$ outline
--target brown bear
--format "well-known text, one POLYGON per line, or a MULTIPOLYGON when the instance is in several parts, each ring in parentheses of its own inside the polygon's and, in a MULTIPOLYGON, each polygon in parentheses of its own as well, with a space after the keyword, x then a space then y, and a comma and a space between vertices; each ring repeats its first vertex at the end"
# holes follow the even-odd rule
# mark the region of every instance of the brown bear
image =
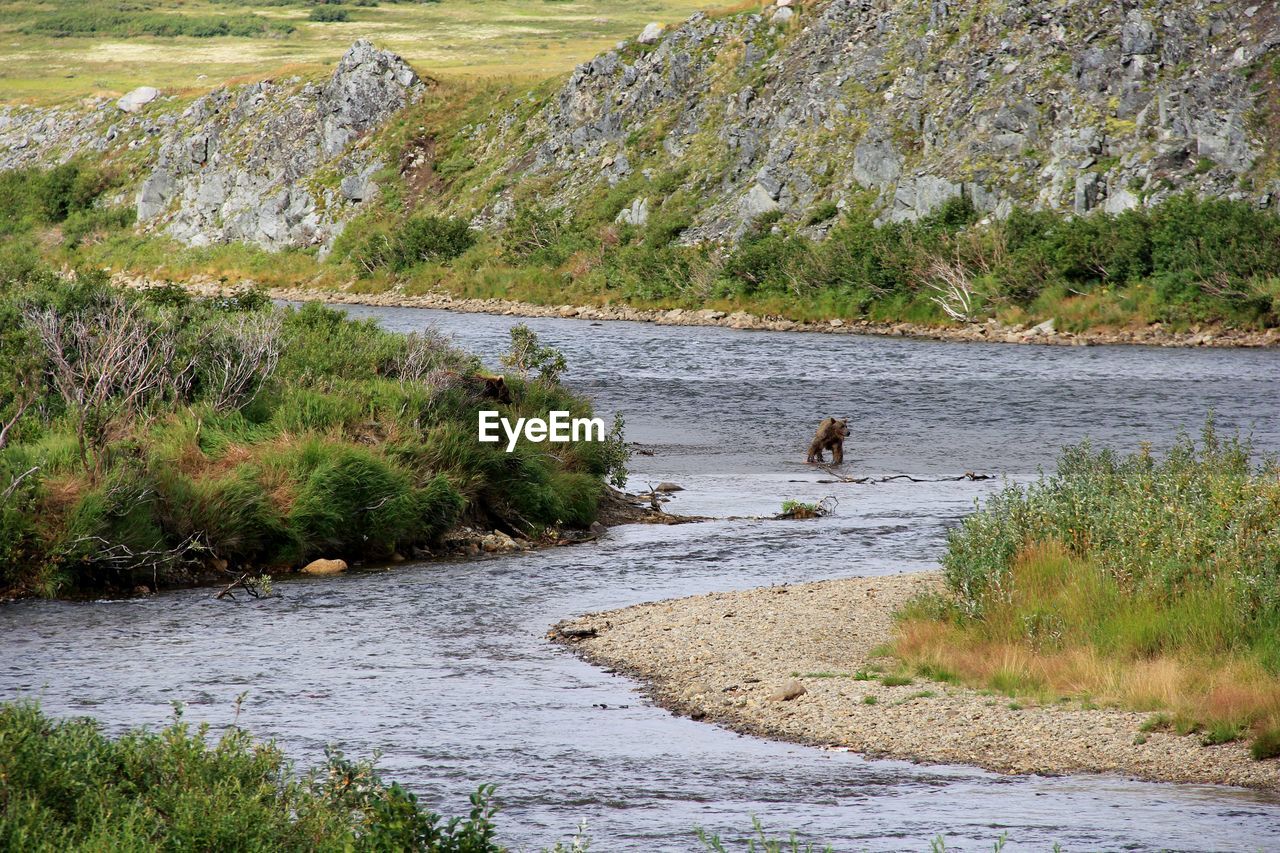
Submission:
POLYGON ((513 398, 510 389, 506 384, 503 376, 480 373, 465 374, 454 370, 445 370, 434 373, 435 380, 445 387, 459 387, 465 390, 468 396, 477 401, 484 400, 493 401, 504 404, 512 404, 513 398))
POLYGON ((824 462, 823 452, 829 449, 832 453, 833 464, 843 464, 843 446, 844 440, 849 434, 847 419, 837 419, 833 417, 827 417, 820 423, 808 451, 807 463, 824 462))
POLYGON ((477 374, 477 378, 483 381, 483 390, 480 395, 485 399, 493 400, 505 404, 511 404, 513 399, 502 375, 493 375, 477 374))

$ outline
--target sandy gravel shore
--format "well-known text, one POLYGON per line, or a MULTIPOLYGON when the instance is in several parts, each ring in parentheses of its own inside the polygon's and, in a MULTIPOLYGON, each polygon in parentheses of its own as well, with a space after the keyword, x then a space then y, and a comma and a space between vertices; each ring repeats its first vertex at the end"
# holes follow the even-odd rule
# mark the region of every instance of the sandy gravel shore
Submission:
MULTIPOLYGON (((639 309, 624 305, 584 306, 548 306, 503 299, 467 299, 436 292, 412 296, 396 290, 376 294, 299 288, 271 288, 268 292, 275 299, 392 307, 424 308, 525 317, 552 317, 581 320, 651 322, 659 325, 712 326, 746 330, 870 335, 952 341, 1079 346, 1125 344, 1177 347, 1280 347, 1280 327, 1258 332, 1208 326, 1177 333, 1155 325, 1116 330, 1092 330, 1078 334, 1054 329, 1052 322, 1032 327, 1003 325, 993 321, 953 327, 942 327, 908 323, 847 322, 838 319, 816 322, 799 322, 779 317, 761 316, 742 311, 728 312, 712 309, 639 309)), ((202 296, 222 295, 247 285, 244 281, 230 286, 204 276, 195 276, 181 283, 189 292, 202 296)), ((118 285, 141 289, 161 282, 121 273, 114 278, 118 285)))
POLYGON ((1105 709, 1083 709, 1077 702, 1048 707, 1020 707, 1005 697, 916 678, 910 685, 888 686, 855 675, 884 662, 873 651, 891 638, 893 611, 914 595, 940 583, 937 573, 828 581, 714 594, 641 605, 564 621, 551 630, 552 639, 572 646, 589 661, 637 676, 660 706, 747 733, 889 757, 937 763, 964 763, 1010 773, 1112 772, 1154 780, 1225 784, 1280 791, 1280 760, 1254 761, 1242 743, 1204 747, 1196 736, 1138 731, 1149 715, 1105 709))

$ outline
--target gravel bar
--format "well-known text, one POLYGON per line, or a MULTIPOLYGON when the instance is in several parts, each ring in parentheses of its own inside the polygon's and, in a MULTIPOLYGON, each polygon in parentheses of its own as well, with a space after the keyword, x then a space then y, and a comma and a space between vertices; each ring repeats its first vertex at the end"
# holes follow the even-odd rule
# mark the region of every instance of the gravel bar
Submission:
POLYGON ((1150 780, 1222 784, 1280 791, 1280 760, 1254 761, 1243 743, 1202 746, 1197 735, 1139 731, 1149 714, 1083 707, 1078 703, 1022 707, 1003 696, 913 677, 911 684, 890 687, 866 675, 867 668, 890 663, 874 653, 893 636, 893 612, 913 596, 942 584, 938 573, 916 573, 881 577, 843 579, 704 595, 640 605, 566 620, 550 630, 550 638, 571 647, 589 661, 639 678, 648 694, 663 708, 748 734, 919 762, 975 765, 995 771, 1018 774, 1116 773, 1150 780))

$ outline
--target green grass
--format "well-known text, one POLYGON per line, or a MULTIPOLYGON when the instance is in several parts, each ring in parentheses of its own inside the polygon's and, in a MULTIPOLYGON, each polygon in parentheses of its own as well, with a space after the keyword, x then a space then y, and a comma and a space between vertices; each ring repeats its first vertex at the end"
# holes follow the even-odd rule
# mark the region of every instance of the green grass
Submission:
POLYGON ((206 91, 235 78, 281 77, 296 73, 314 75, 326 72, 356 38, 375 35, 380 44, 401 54, 422 72, 451 79, 517 78, 528 83, 559 73, 637 33, 650 21, 678 22, 704 6, 695 0, 654 0, 640 4, 617 0, 572 0, 550 3, 540 0, 498 0, 425 3, 385 0, 376 5, 344 4, 348 21, 315 20, 311 3, 242 0, 146 0, 125 4, 103 0, 75 0, 55 4, 30 0, 8 0, 0 6, 0 34, 5 62, 0 63, 0 87, 6 98, 49 102, 97 94, 120 94, 142 84, 179 92, 206 91))
POLYGON ((943 564, 949 594, 917 601, 903 612, 897 653, 919 671, 944 671, 1012 697, 1050 703, 1069 695, 1090 697, 1105 704, 1156 712, 1142 727, 1143 732, 1171 729, 1181 734, 1200 733, 1205 745, 1251 737, 1263 740, 1280 722, 1280 471, 1275 460, 1254 461, 1247 443, 1219 437, 1209 421, 1198 444, 1184 437, 1161 459, 1147 449, 1126 457, 1084 445, 1066 449, 1055 472, 1029 487, 1013 486, 992 498, 951 535, 943 564))
POLYGON ((348 761, 340 752, 329 752, 325 765, 297 774, 275 743, 258 741, 234 725, 214 739, 206 726, 193 727, 179 719, 157 732, 137 728, 117 738, 106 738, 98 724, 86 718, 53 721, 32 704, 0 704, 0 849, 34 851, 145 850, 408 850, 438 853, 496 853, 501 849, 494 837, 492 787, 484 786, 473 797, 470 815, 447 821, 426 809, 410 791, 382 779, 371 762, 348 761))

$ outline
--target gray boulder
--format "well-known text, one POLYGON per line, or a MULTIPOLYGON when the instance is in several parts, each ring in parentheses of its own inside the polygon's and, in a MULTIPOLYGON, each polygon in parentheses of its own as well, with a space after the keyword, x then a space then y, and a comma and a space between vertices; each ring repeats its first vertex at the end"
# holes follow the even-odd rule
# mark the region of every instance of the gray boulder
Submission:
POLYGON ((120 110, 126 113, 135 113, 141 111, 143 107, 158 98, 161 90, 148 86, 143 86, 135 89, 118 99, 116 105, 120 110))

